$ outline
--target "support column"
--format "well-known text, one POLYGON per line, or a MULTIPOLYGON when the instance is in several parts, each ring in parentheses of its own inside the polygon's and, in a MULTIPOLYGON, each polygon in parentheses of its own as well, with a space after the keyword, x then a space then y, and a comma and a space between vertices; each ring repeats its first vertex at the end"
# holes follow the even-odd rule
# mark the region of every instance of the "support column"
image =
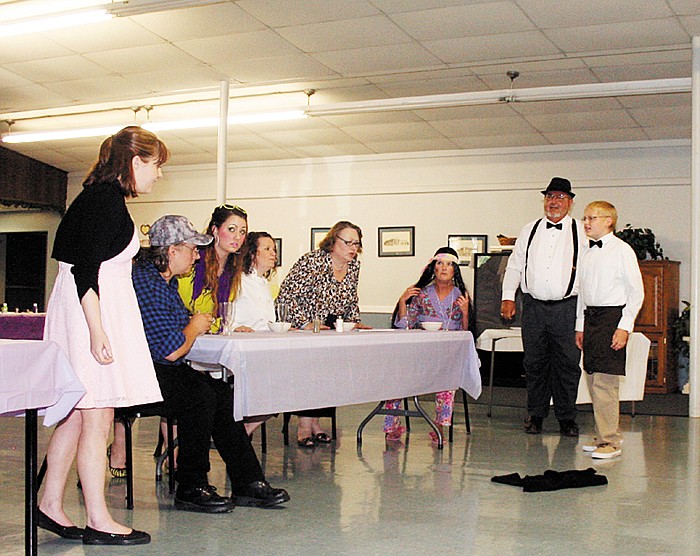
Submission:
POLYGON ((689 417, 700 418, 700 279, 698 268, 700 261, 700 37, 695 35, 692 39, 692 81, 691 108, 692 112, 691 169, 691 279, 690 351, 689 368, 690 395, 689 404, 689 417))
POLYGON ((229 102, 229 83, 227 79, 220 82, 220 107, 217 148, 217 175, 216 204, 220 205, 224 203, 226 198, 227 169, 228 118, 229 102))

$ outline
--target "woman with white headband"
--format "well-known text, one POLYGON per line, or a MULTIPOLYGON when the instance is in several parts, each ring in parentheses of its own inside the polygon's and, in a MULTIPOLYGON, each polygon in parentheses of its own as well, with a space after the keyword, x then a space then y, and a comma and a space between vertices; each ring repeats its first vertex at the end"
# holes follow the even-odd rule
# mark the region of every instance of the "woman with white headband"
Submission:
MULTIPOLYGON (((468 330, 470 314, 470 301, 460 272, 456 250, 449 247, 440 247, 430 260, 417 283, 406 289, 399 299, 392 317, 392 327, 405 329, 420 328, 423 321, 441 322, 444 330, 468 330)), ((441 431, 444 425, 450 426, 454 399, 454 391, 436 393, 436 409, 435 424, 441 431)), ((384 430, 387 440, 400 440, 406 429, 401 425, 399 417, 390 415, 385 418, 384 430)), ((386 403, 386 409, 399 409, 400 400, 391 400, 386 403)), ((437 436, 432 430, 430 434, 433 441, 437 442, 437 436)))

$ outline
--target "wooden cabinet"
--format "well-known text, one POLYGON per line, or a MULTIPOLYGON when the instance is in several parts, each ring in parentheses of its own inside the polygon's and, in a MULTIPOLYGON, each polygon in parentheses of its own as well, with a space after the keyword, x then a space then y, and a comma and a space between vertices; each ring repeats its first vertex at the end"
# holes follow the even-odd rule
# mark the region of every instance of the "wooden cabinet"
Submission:
POLYGON ((639 262, 644 284, 645 300, 636 320, 634 331, 644 333, 651 341, 645 391, 649 393, 669 393, 677 390, 677 357, 671 341, 671 327, 679 312, 679 270, 680 262, 663 260, 647 260, 639 262))

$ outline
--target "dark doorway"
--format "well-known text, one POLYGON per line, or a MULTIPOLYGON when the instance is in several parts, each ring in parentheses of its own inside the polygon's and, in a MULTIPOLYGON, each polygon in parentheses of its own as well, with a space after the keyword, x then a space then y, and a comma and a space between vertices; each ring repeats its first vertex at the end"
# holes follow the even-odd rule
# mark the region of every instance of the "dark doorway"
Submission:
POLYGON ((35 303, 39 312, 44 312, 45 306, 47 232, 18 232, 2 234, 6 239, 5 264, 5 302, 11 312, 17 309, 21 312, 33 310, 35 303))

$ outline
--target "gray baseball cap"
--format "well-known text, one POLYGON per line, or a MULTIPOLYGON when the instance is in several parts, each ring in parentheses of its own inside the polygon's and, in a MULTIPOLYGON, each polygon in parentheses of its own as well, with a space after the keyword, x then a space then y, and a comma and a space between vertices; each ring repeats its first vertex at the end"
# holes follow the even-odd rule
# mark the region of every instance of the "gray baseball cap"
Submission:
POLYGON ((186 242, 196 245, 207 245, 213 240, 212 236, 204 234, 198 233, 195 227, 185 216, 173 215, 167 215, 158 219, 151 227, 148 233, 151 246, 164 247, 186 242))

